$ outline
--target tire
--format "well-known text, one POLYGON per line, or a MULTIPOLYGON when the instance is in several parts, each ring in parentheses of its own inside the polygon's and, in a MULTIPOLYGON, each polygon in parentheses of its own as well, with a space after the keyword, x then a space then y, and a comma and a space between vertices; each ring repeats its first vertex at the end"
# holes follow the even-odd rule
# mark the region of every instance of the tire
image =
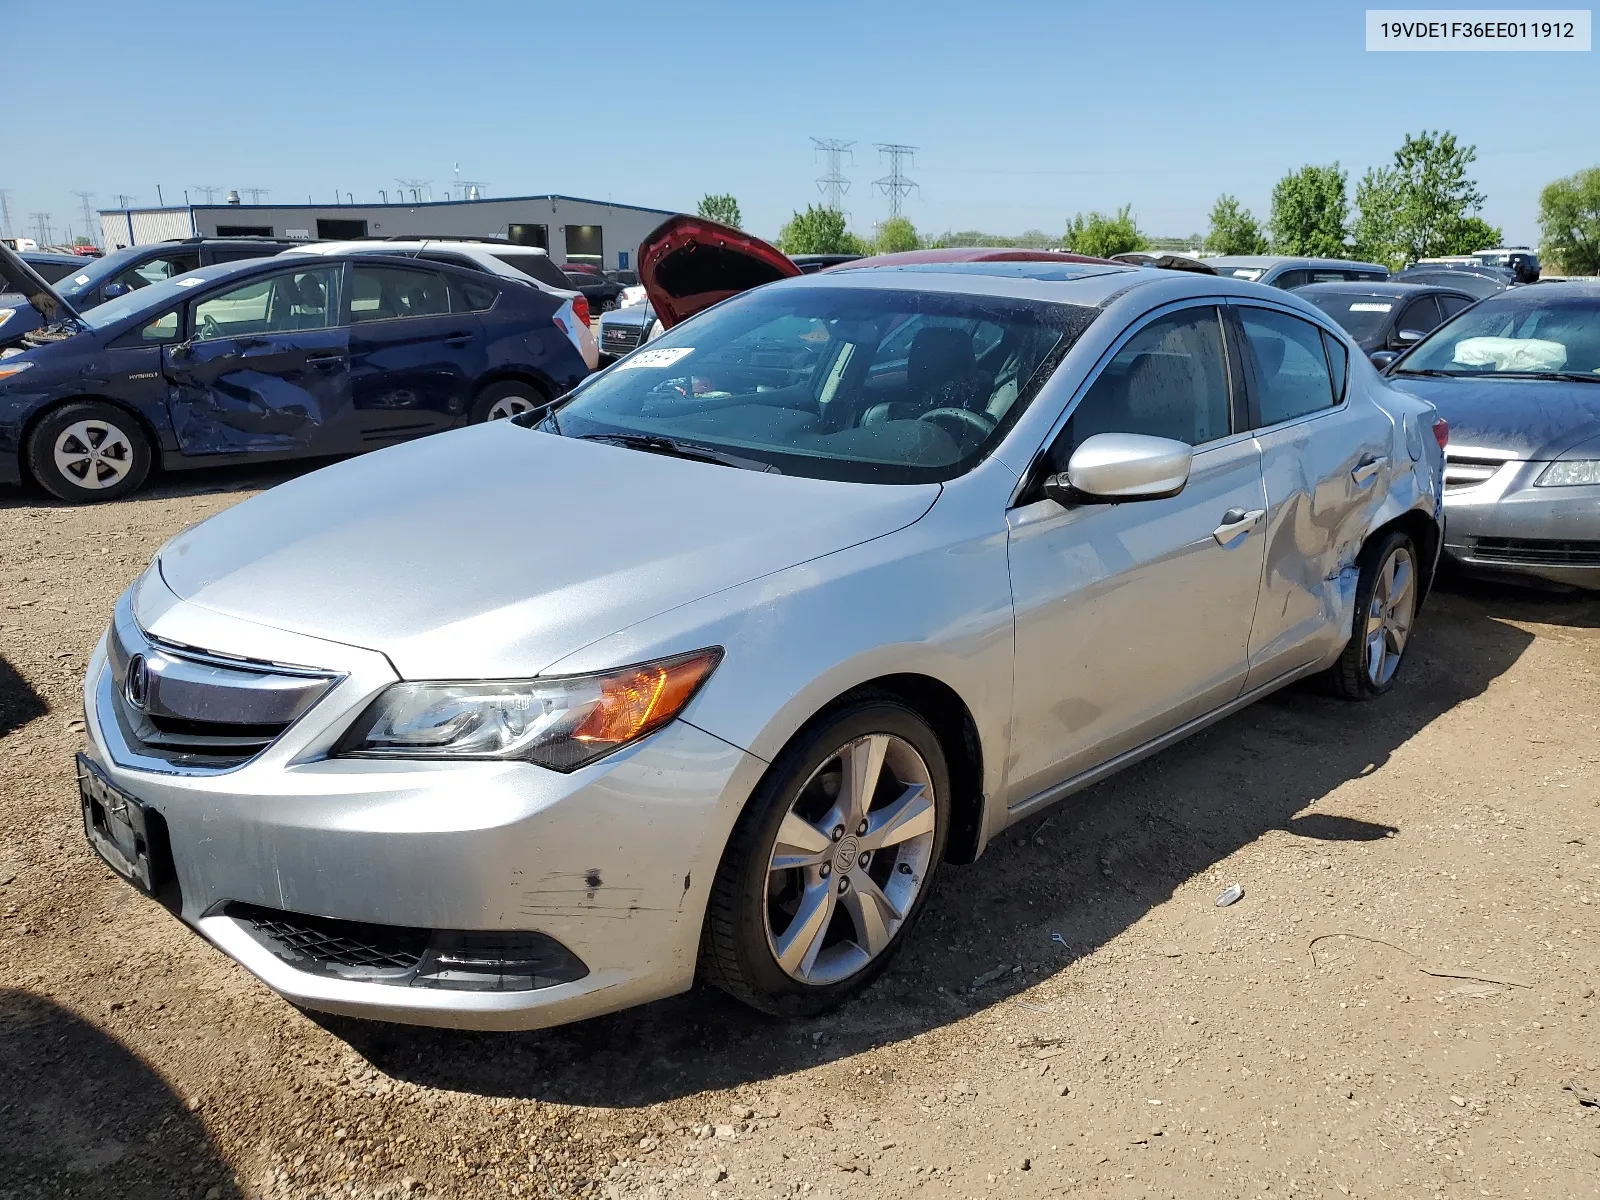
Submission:
POLYGON ((925 904, 944 853, 950 823, 949 772, 938 739, 918 713, 891 697, 863 693, 813 722, 775 759, 737 821, 713 883, 701 941, 700 968, 705 979, 753 1008, 780 1017, 814 1017, 840 1006, 870 985, 888 967, 925 904), (846 760, 867 767, 875 753, 882 765, 863 820, 852 831, 842 828, 851 807, 846 760), (772 862, 781 845, 797 865, 781 868, 772 862))
POLYGON ((599 305, 599 311, 604 312, 616 311, 618 301, 614 298, 604 298, 599 305))
POLYGON ((32 477, 50 494, 69 503, 81 504, 115 500, 132 492, 142 485, 152 468, 153 446, 137 419, 125 410, 101 401, 81 401, 64 404, 46 413, 30 432, 24 453, 32 477))
POLYGON ((517 415, 548 403, 549 397, 538 385, 515 381, 507 381, 488 385, 479 392, 473 403, 468 423, 475 424, 517 415))
POLYGON ((1371 541, 1362 552, 1356 592, 1354 629, 1339 659, 1329 671, 1326 679, 1334 694, 1352 701, 1371 700, 1392 690, 1413 632, 1421 586, 1419 554, 1410 536, 1396 530, 1371 541), (1395 573, 1387 574, 1392 563, 1395 573))

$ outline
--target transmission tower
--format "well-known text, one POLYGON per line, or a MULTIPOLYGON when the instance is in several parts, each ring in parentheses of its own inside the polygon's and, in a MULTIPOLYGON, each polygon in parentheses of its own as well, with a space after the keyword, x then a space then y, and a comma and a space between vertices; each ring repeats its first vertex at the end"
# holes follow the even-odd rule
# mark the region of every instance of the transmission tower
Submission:
MULTIPOLYGON (((402 190, 401 197, 403 202, 405 191, 410 191, 413 204, 420 202, 423 191, 430 188, 431 180, 425 179, 405 179, 397 178, 396 182, 402 190)), ((431 199, 431 190, 427 193, 431 199)))
POLYGON ((94 227, 92 212, 92 205, 95 195, 93 191, 74 191, 73 193, 80 201, 84 224, 83 229, 84 235, 88 237, 92 243, 98 240, 91 231, 94 227))
POLYGON ((270 189, 260 188, 244 188, 238 190, 243 194, 249 196, 251 204, 255 205, 260 203, 260 197, 270 194, 270 189))
POLYGON ((191 185, 195 191, 205 194, 205 204, 211 204, 216 194, 227 190, 221 186, 213 185, 191 185))
POLYGON ((912 160, 917 147, 899 144, 876 144, 881 158, 887 156, 889 163, 889 174, 873 182, 889 199, 889 220, 902 216, 901 203, 903 198, 916 191, 920 194, 919 184, 904 175, 903 165, 913 165, 912 160))
POLYGON ((50 212, 34 212, 29 214, 30 218, 35 222, 35 229, 38 245, 42 248, 51 244, 50 212))
POLYGON ((117 193, 115 196, 119 208, 126 210, 137 197, 131 194, 117 193))
POLYGON ((10 189, 0 189, 0 234, 12 237, 13 233, 9 208, 10 189))
POLYGON ((816 179, 817 185, 824 198, 824 207, 843 213, 842 204, 843 196, 849 191, 850 181, 843 174, 841 168, 846 155, 853 166, 853 142, 839 139, 811 137, 815 154, 822 154, 827 167, 827 172, 816 179))
POLYGON ((480 181, 456 179, 452 186, 460 191, 460 198, 464 200, 469 198, 476 199, 482 197, 482 192, 488 185, 487 181, 480 181))

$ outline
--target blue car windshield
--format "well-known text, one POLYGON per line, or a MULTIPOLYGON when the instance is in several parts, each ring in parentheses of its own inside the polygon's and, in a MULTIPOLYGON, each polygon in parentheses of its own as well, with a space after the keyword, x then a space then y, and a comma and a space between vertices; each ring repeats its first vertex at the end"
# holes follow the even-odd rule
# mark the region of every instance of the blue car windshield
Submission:
POLYGON ((128 247, 95 259, 85 258, 81 269, 61 278, 55 285, 56 290, 71 303, 75 304, 131 264, 148 253, 145 247, 128 247))
POLYGON ((220 264, 200 269, 132 291, 80 313, 80 319, 92 329, 106 328, 134 315, 148 311, 152 313, 179 299, 197 287, 217 278, 233 273, 230 264, 220 264))
POLYGON ((1600 376, 1600 292, 1563 293, 1560 283, 1520 287, 1485 299, 1433 332, 1397 365, 1397 373, 1560 375, 1600 376))
POLYGON ((566 436, 607 439, 657 452, 712 451, 735 465, 813 477, 888 483, 934 482, 961 475, 988 454, 1015 422, 1065 351, 1098 315, 1098 309, 986 296, 851 287, 779 286, 748 291, 698 315, 624 358, 577 390, 541 427, 566 436))

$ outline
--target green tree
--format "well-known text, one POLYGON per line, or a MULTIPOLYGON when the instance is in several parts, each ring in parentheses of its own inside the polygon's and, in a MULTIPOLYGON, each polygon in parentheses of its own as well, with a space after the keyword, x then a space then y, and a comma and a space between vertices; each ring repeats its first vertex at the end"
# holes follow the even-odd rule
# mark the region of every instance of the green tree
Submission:
POLYGON ((842 253, 869 253, 869 248, 859 237, 847 231, 843 214, 834 208, 808 206, 804 213, 795 212, 779 233, 777 246, 787 254, 842 253))
POLYGON ((1540 250, 1541 256, 1559 266, 1562 273, 1573 275, 1600 275, 1600 167, 1592 167, 1548 184, 1540 194, 1539 220, 1542 236, 1540 250))
POLYGON ((1233 196, 1225 194, 1217 198, 1210 215, 1210 230, 1204 241, 1205 249, 1224 255, 1250 255, 1267 253, 1268 241, 1258 222, 1248 210, 1243 208, 1233 196))
POLYGON ((737 228, 742 228, 742 219, 738 202, 732 194, 706 194, 700 200, 697 210, 697 216, 737 228))
POLYGON ((1338 258, 1348 257, 1346 245, 1348 210, 1346 195, 1346 175, 1336 162, 1328 166, 1306 166, 1283 177, 1273 188, 1270 218, 1271 246, 1274 253, 1289 255, 1338 258))
POLYGON ((1111 217, 1092 210, 1087 216, 1080 212, 1067 223, 1064 240, 1068 249, 1076 253, 1100 257, 1144 249, 1148 243, 1146 238, 1138 229, 1128 204, 1119 209, 1111 217))
POLYGON ((1504 239, 1502 230, 1489 224, 1478 216, 1467 216, 1458 221, 1444 235, 1439 253, 1443 255, 1468 255, 1477 251, 1502 246, 1504 239))
POLYGON ((1475 146, 1459 146, 1453 134, 1425 131, 1417 135, 1407 134, 1391 165, 1367 170, 1356 190, 1357 216, 1354 232, 1358 252, 1365 258, 1395 266, 1427 257, 1468 252, 1454 248, 1494 230, 1481 221, 1468 225, 1486 198, 1466 171, 1475 158, 1475 146))
POLYGON ((904 217, 894 217, 883 222, 879 227, 872 249, 877 253, 890 253, 920 249, 923 243, 912 222, 904 217))

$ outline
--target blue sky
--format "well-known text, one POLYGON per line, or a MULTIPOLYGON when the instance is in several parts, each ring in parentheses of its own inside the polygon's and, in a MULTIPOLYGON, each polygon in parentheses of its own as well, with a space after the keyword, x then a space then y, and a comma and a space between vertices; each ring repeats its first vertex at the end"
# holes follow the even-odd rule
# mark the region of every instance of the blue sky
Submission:
POLYGON ((197 184, 270 188, 270 201, 330 201, 336 189, 372 201, 398 177, 428 177, 442 196, 458 161, 464 178, 488 180, 487 195, 557 192, 667 208, 691 208, 704 191, 732 191, 754 232, 772 235, 792 210, 818 198, 812 134, 857 141, 846 208, 863 231, 888 210, 870 182, 885 173, 872 142, 918 145, 907 215, 922 229, 1059 230, 1073 212, 1130 203, 1147 233, 1179 235, 1202 229, 1215 196, 1230 191, 1264 218, 1273 182, 1288 169, 1337 160, 1355 181, 1367 167, 1387 161, 1405 132, 1444 127, 1478 148, 1477 179, 1489 198, 1482 214, 1515 242, 1535 242, 1538 188, 1553 178, 1600 163, 1600 69, 1592 54, 1367 54, 1361 4, 1076 0, 892 3, 559 3, 422 2, 77 0, 67 7, 0 0, 9 102, 0 173, 18 233, 31 229, 30 212, 50 211, 55 229, 82 223, 74 190, 93 190, 104 208, 122 191, 153 205, 159 183, 169 204, 197 184))

